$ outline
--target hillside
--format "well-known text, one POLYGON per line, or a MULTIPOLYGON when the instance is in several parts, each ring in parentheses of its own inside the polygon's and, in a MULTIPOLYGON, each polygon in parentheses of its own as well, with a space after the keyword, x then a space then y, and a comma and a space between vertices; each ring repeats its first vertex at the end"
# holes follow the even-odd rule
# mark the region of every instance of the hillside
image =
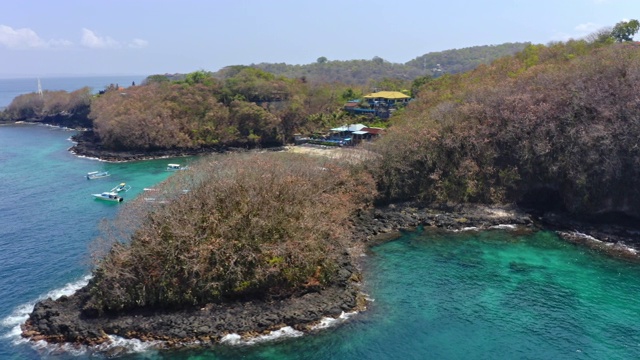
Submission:
POLYGON ((468 73, 443 77, 424 83, 416 99, 383 139, 374 146, 382 160, 375 171, 385 202, 418 198, 424 202, 453 202, 516 203, 541 210, 564 209, 572 213, 587 216, 618 213, 640 218, 640 148, 636 145, 640 134, 640 101, 637 96, 640 77, 640 50, 637 43, 605 44, 581 40, 548 45, 530 45, 514 57, 506 57, 468 73))
POLYGON ((489 64, 496 59, 515 54, 523 50, 530 43, 506 43, 498 45, 487 45, 470 47, 458 49, 452 49, 439 52, 432 52, 418 57, 404 64, 427 72, 435 77, 447 74, 456 74, 472 70, 483 64, 489 64))
POLYGON ((304 78, 308 81, 330 83, 337 82, 356 85, 366 85, 375 86, 375 82, 388 78, 395 79, 412 80, 425 75, 436 77, 445 74, 455 74, 471 70, 482 64, 487 64, 501 57, 512 55, 524 49, 527 43, 504 43, 506 44, 478 46, 427 53, 403 64, 392 63, 378 57, 368 60, 351 60, 347 61, 331 60, 322 57, 315 63, 303 65, 290 65, 283 63, 262 63, 249 65, 271 73, 292 78, 304 78))

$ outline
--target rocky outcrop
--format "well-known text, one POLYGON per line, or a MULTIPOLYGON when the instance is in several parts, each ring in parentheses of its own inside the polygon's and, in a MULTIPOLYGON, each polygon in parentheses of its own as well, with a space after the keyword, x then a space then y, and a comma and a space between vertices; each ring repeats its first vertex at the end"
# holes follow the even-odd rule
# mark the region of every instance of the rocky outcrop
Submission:
POLYGON ((173 157, 179 157, 200 155, 218 153, 233 152, 256 151, 266 150, 273 151, 281 151, 286 148, 277 146, 264 149, 254 149, 250 150, 245 148, 230 147, 224 146, 203 148, 191 149, 178 149, 136 150, 116 151, 104 148, 92 130, 86 130, 75 135, 71 138, 76 144, 69 149, 74 154, 113 162, 126 161, 142 160, 173 157))
POLYGON ((215 343, 228 334, 256 335, 288 326, 304 331, 325 317, 337 317, 343 313, 359 309, 364 303, 358 287, 358 273, 345 254, 345 260, 337 273, 338 281, 331 286, 324 288, 315 288, 288 298, 278 299, 249 299, 217 304, 208 304, 188 309, 171 310, 165 309, 139 309, 125 313, 93 317, 87 316, 81 311, 89 298, 88 286, 68 297, 64 296, 57 300, 48 299, 37 303, 23 327, 23 336, 35 341, 40 340, 57 343, 64 342, 91 345, 96 345, 110 340, 107 335, 116 335, 126 338, 136 338, 144 341, 157 340, 166 342, 167 346, 175 346, 199 341, 205 343, 215 343))
MULTIPOLYGON (((288 298, 264 300, 249 299, 225 303, 207 304, 189 309, 172 310, 162 309, 140 309, 123 314, 115 314, 98 317, 91 317, 81 311, 89 297, 87 287, 68 297, 63 297, 55 301, 50 299, 39 302, 23 327, 23 336, 35 340, 45 340, 51 342, 67 342, 94 345, 109 341, 108 334, 143 340, 160 340, 169 347, 198 342, 204 345, 218 342, 226 335, 230 333, 252 336, 289 326, 301 331, 309 330, 324 317, 338 317, 341 313, 364 308, 366 302, 359 290, 360 272, 352 262, 353 256, 345 253, 344 260, 337 272, 338 281, 331 286, 324 288, 315 288, 288 298)), ((639 232, 628 231, 618 227, 613 228, 591 225, 557 214, 547 214, 543 216, 532 216, 513 206, 490 206, 466 204, 425 208, 413 203, 405 203, 385 206, 361 212, 352 218, 354 244, 366 244, 370 246, 398 237, 403 230, 411 230, 421 226, 454 230, 460 230, 472 228, 488 229, 507 224, 518 225, 522 229, 552 228, 569 241, 583 244, 592 236, 599 236, 605 242, 597 240, 592 243, 611 253, 627 247, 621 247, 619 242, 638 237, 639 232)), ((636 253, 625 251, 627 255, 636 253)))
POLYGON ((71 138, 76 144, 69 149, 74 154, 113 162, 122 161, 128 161, 152 159, 167 157, 177 157, 190 156, 218 152, 223 152, 228 150, 224 148, 178 149, 140 150, 114 151, 115 150, 106 149, 100 144, 99 140, 92 130, 89 130, 80 132, 71 138))
MULTIPOLYGON (((109 340, 108 335, 145 340, 163 340, 169 346, 198 341, 205 343, 217 342, 225 335, 231 333, 256 335, 288 325, 304 332, 325 317, 337 317, 343 312, 361 309, 364 305, 363 295, 359 291, 359 270, 351 261, 353 257, 345 253, 343 262, 337 272, 337 280, 331 287, 319 288, 284 299, 258 300, 245 300, 226 303, 204 305, 190 309, 171 310, 161 309, 139 309, 128 313, 97 317, 87 316, 82 310, 89 297, 87 286, 73 295, 54 301, 50 299, 39 302, 23 326, 23 336, 35 340, 45 340, 51 342, 68 342, 95 345, 109 340)), ((432 226, 450 229, 458 229, 471 226, 484 227, 508 223, 529 226, 533 224, 527 215, 509 208, 467 206, 456 208, 457 212, 419 208, 411 204, 399 204, 362 212, 353 218, 353 243, 365 243, 371 245, 394 238, 400 230, 406 230, 421 226, 432 226)))
POLYGON ((356 235, 360 240, 370 244, 379 242, 399 235, 398 231, 414 229, 419 226, 440 228, 448 230, 459 230, 467 228, 488 229, 494 226, 509 224, 527 227, 533 227, 534 223, 529 215, 514 206, 494 206, 471 204, 463 204, 448 206, 441 206, 423 207, 414 203, 401 203, 376 208, 371 211, 358 214, 353 220, 356 227, 356 235))

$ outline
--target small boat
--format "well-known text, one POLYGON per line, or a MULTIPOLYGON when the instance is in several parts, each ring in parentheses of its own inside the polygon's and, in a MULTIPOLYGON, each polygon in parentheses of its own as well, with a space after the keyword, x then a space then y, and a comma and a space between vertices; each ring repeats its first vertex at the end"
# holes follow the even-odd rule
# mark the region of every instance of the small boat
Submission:
POLYGON ((122 202, 123 200, 124 199, 115 192, 103 192, 99 194, 92 194, 92 196, 93 196, 97 199, 114 202, 122 202))
POLYGON ((119 185, 115 187, 110 190, 112 192, 117 192, 115 193, 122 192, 126 192, 130 190, 131 188, 131 186, 126 184, 127 183, 120 183, 119 185))
POLYGON ((166 170, 169 171, 185 170, 189 167, 184 167, 179 164, 168 164, 166 170))
POLYGON ((96 179, 110 176, 109 172, 107 171, 101 171, 103 172, 98 171, 94 171, 92 172, 88 172, 86 176, 86 178, 90 180, 92 179, 96 179))

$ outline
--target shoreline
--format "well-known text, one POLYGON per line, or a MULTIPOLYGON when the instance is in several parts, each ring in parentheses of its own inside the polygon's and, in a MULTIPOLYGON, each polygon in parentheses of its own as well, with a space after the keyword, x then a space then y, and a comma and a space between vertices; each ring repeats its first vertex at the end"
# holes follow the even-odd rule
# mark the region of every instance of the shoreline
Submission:
MULTIPOLYGON (((534 215, 514 205, 498 206, 471 204, 427 207, 408 202, 370 208, 352 217, 352 254, 344 254, 345 260, 339 270, 338 283, 323 289, 315 289, 283 299, 235 301, 217 304, 208 304, 196 308, 176 310, 140 309, 123 314, 98 318, 88 318, 82 314, 83 300, 87 297, 86 286, 72 295, 53 300, 49 299, 38 302, 25 323, 21 325, 21 336, 32 342, 43 340, 53 344, 69 343, 94 347, 112 342, 112 336, 149 342, 158 341, 165 348, 214 345, 222 342, 230 336, 245 338, 260 336, 285 328, 305 333, 313 332, 325 319, 336 319, 346 313, 366 310, 366 295, 361 290, 361 272, 357 259, 367 248, 397 238, 405 232, 421 227, 453 231, 486 230, 504 228, 527 232, 547 229, 555 232, 566 241, 607 253, 609 255, 635 261, 639 260, 640 231, 610 224, 600 225, 581 222, 563 214, 553 213, 534 215)), ((127 158, 134 155, 128 154, 114 161, 126 161, 159 158, 156 154, 133 159, 127 158)), ((322 156, 338 156, 335 151, 320 150, 310 152, 322 156)), ((74 152, 75 156, 90 156, 85 153, 74 152)), ((105 153, 96 157, 103 162, 105 153)))
POLYGON ((157 342, 161 348, 175 348, 191 346, 211 346, 222 343, 230 337, 240 339, 256 338, 287 328, 304 334, 314 332, 322 322, 328 319, 338 319, 346 313, 365 311, 367 304, 366 294, 362 292, 361 271, 356 259, 368 248, 398 238, 403 232, 415 230, 420 227, 450 231, 485 231, 493 229, 507 229, 520 232, 527 232, 548 229, 554 231, 565 240, 600 251, 612 256, 634 261, 640 260, 638 252, 620 241, 616 243, 599 240, 588 233, 579 233, 575 230, 551 229, 542 221, 514 206, 489 206, 473 204, 460 204, 448 209, 419 207, 411 203, 403 203, 369 209, 352 218, 352 243, 356 244, 351 254, 345 253, 342 265, 338 270, 340 280, 332 286, 281 299, 236 301, 178 310, 140 309, 123 314, 98 318, 88 318, 82 314, 83 300, 87 297, 86 286, 70 296, 64 296, 56 300, 47 299, 37 303, 26 322, 21 326, 22 336, 33 342, 44 340, 53 344, 67 343, 95 347, 111 343, 113 336, 147 342, 157 342))
POLYGON ((409 206, 391 206, 384 209, 373 209, 361 213, 352 219, 353 232, 351 253, 344 253, 342 265, 337 269, 338 281, 331 286, 282 299, 236 301, 217 304, 207 304, 196 308, 176 310, 139 309, 115 316, 88 318, 82 311, 83 305, 88 297, 86 285, 71 296, 64 296, 56 300, 46 299, 36 304, 28 319, 21 327, 23 337, 35 342, 43 340, 52 343, 69 343, 80 345, 97 346, 110 341, 109 335, 144 341, 161 341, 164 347, 180 347, 197 342, 202 346, 218 344, 228 335, 236 334, 243 338, 259 336, 287 327, 303 333, 313 332, 326 319, 337 319, 344 314, 366 310, 366 295, 361 290, 361 271, 357 259, 369 247, 396 238, 400 232, 420 226, 449 229, 473 226, 481 227, 512 223, 528 228, 533 225, 528 215, 508 209, 493 208, 489 211, 478 208, 468 212, 463 222, 460 213, 444 213, 431 210, 419 210, 409 206))

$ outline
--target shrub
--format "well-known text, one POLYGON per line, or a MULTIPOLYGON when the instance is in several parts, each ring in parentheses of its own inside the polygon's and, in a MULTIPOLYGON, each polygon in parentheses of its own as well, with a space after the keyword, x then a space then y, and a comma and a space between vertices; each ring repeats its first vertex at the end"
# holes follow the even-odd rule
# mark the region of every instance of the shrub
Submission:
POLYGON ((176 308, 245 297, 277 297, 307 291, 317 284, 323 286, 334 282, 336 270, 348 244, 349 232, 348 218, 356 210, 365 206, 373 197, 373 183, 368 177, 347 166, 299 155, 275 153, 208 157, 197 165, 170 178, 160 189, 167 204, 149 203, 139 199, 129 204, 103 235, 102 239, 113 243, 106 256, 99 258, 91 291, 92 299, 87 307, 95 310, 117 311, 147 306, 176 308))

